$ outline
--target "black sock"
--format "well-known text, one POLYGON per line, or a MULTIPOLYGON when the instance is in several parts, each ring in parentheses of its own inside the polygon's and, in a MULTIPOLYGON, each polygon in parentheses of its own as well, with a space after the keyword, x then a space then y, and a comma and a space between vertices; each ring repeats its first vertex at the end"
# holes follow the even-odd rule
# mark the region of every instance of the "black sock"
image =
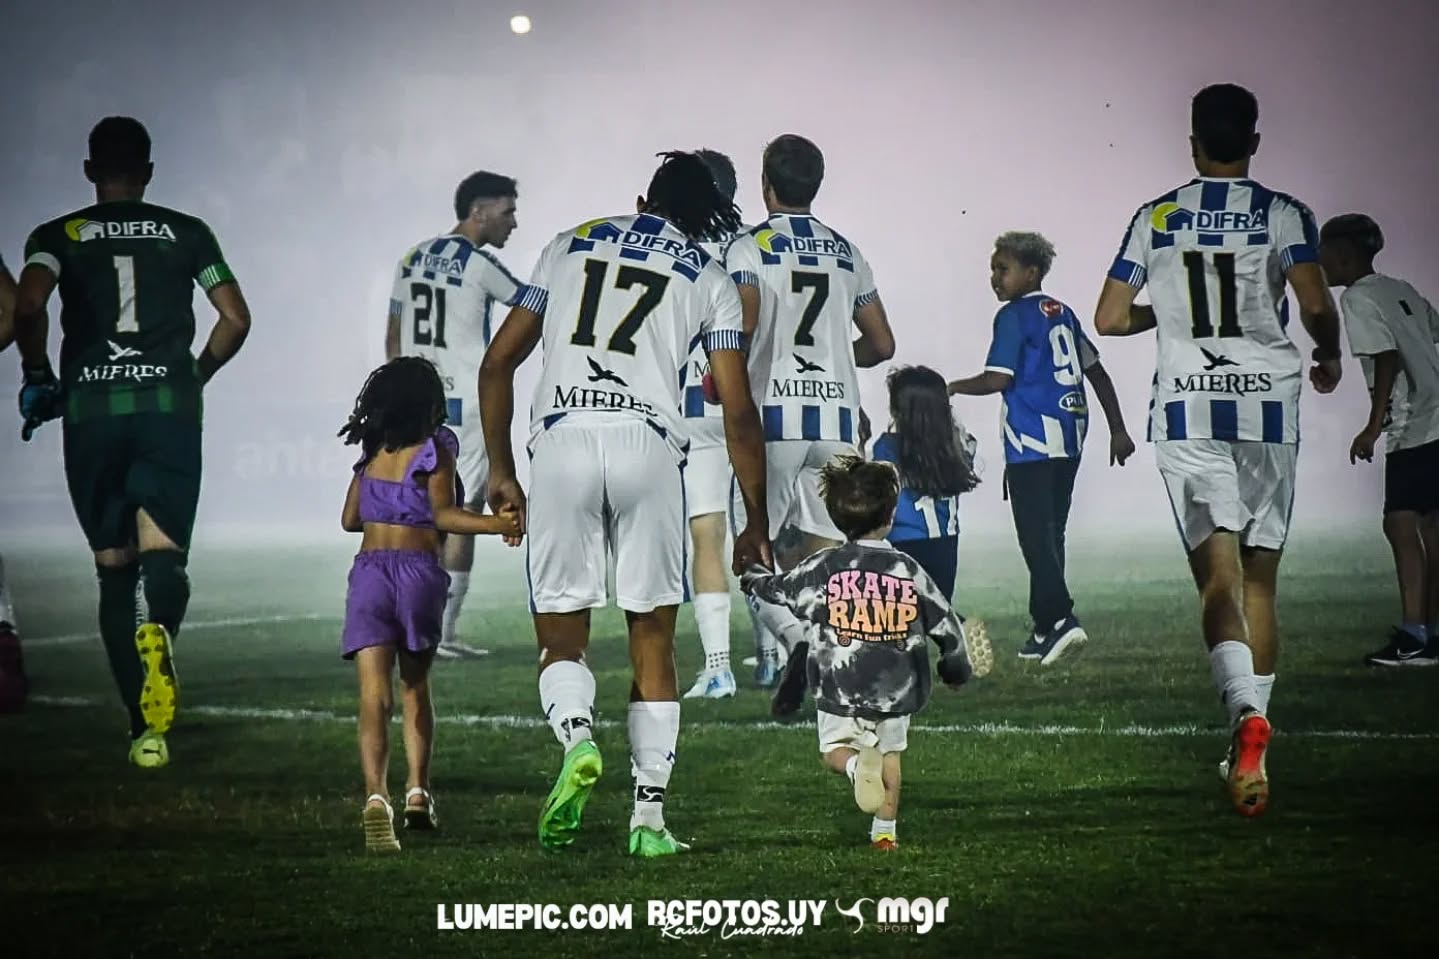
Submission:
POLYGON ((144 733, 146 726, 139 705, 143 683, 143 670, 135 645, 137 610, 137 589, 140 573, 139 564, 132 564, 119 567, 97 567, 100 594, 99 607, 99 621, 101 637, 122 702, 128 711, 132 738, 144 733))
POLYGON ((186 566, 188 558, 185 552, 173 550, 152 550, 140 553, 140 566, 144 576, 144 585, 149 621, 164 627, 173 639, 177 636, 188 605, 190 594, 190 587, 186 566))

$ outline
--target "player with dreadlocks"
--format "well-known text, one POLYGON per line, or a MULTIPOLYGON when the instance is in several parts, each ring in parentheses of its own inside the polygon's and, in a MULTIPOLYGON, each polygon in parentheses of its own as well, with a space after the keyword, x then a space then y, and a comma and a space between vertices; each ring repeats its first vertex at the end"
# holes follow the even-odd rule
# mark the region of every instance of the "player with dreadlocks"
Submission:
POLYGON ((591 734, 596 680, 585 664, 591 609, 606 606, 606 561, 614 555, 616 604, 626 612, 633 673, 628 719, 635 787, 628 851, 650 858, 684 850, 665 825, 663 803, 675 757, 680 713, 674 659, 675 611, 687 596, 684 476, 689 439, 680 404, 691 343, 701 342, 708 353, 711 380, 721 402, 727 448, 750 516, 760 518, 735 538, 735 571, 757 561, 769 565, 762 433, 747 378, 741 305, 733 282, 695 241, 736 229, 740 217, 701 158, 691 153, 667 153, 634 214, 600 218, 559 234, 545 249, 522 296, 493 340, 481 367, 479 404, 491 463, 489 502, 493 510, 518 509, 528 538, 527 569, 538 644, 540 705, 565 754, 562 769, 540 815, 540 844, 556 849, 574 843, 585 803, 603 767, 591 734), (532 406, 529 497, 518 482, 511 440, 515 370, 541 344, 545 363, 532 406))
POLYGON ((442 534, 500 534, 517 546, 520 526, 515 512, 486 517, 463 509, 464 495, 456 474, 458 439, 446 426, 446 391, 436 369, 426 358, 398 357, 371 373, 358 396, 352 414, 338 435, 362 448, 343 507, 342 527, 364 535, 350 574, 342 641, 342 657, 356 661, 360 692, 358 732, 361 762, 368 797, 362 814, 366 846, 372 852, 399 851, 388 794, 388 728, 393 710, 392 677, 397 663, 402 682, 408 775, 403 824, 408 828, 431 829, 437 826, 429 769, 435 722, 427 677, 440 636, 450 578, 438 561, 442 534))

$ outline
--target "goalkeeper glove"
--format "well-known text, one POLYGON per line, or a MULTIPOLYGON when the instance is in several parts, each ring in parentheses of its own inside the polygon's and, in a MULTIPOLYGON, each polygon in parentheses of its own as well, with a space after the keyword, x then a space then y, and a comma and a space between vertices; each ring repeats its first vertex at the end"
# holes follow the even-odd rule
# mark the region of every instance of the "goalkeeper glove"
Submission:
POLYGON ((19 410, 23 420, 22 439, 28 442, 36 429, 45 422, 59 417, 62 413, 62 386, 47 363, 38 367, 23 367, 23 383, 18 397, 19 410))

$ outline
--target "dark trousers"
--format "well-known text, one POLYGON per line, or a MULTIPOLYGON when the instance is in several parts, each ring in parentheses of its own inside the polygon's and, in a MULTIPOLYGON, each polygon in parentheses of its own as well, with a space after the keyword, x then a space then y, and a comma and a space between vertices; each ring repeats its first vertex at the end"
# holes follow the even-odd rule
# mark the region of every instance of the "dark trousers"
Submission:
POLYGON ((947 600, 952 601, 957 572, 958 552, 958 536, 903 540, 891 543, 895 549, 905 553, 915 560, 927 573, 947 600))
POLYGON ((1019 544, 1030 574, 1029 612, 1038 633, 1046 634, 1057 622, 1072 614, 1073 602, 1065 581, 1065 533, 1079 461, 1077 457, 1008 464, 1005 476, 1019 544))

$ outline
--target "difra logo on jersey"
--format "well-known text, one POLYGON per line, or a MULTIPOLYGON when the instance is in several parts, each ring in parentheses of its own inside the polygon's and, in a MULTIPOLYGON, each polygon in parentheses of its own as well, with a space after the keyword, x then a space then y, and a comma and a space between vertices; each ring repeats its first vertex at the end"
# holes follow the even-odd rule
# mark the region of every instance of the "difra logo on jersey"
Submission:
POLYGON ((96 221, 83 218, 76 218, 66 222, 64 226, 65 234, 70 240, 81 243, 103 238, 164 240, 175 241, 176 237, 169 224, 151 220, 115 222, 111 221, 96 221))
POLYGON ((848 241, 835 237, 813 237, 784 235, 770 228, 761 228, 753 234, 761 253, 761 261, 768 265, 779 264, 781 253, 791 253, 799 255, 801 265, 818 266, 817 256, 832 257, 842 269, 853 270, 854 252, 848 241))
POLYGON ((1165 202, 1156 206, 1151 216, 1151 226, 1156 232, 1168 234, 1191 229, 1200 233, 1253 233, 1265 230, 1267 226, 1267 215, 1263 209, 1248 211, 1220 210, 1189 210, 1174 202, 1165 202))

